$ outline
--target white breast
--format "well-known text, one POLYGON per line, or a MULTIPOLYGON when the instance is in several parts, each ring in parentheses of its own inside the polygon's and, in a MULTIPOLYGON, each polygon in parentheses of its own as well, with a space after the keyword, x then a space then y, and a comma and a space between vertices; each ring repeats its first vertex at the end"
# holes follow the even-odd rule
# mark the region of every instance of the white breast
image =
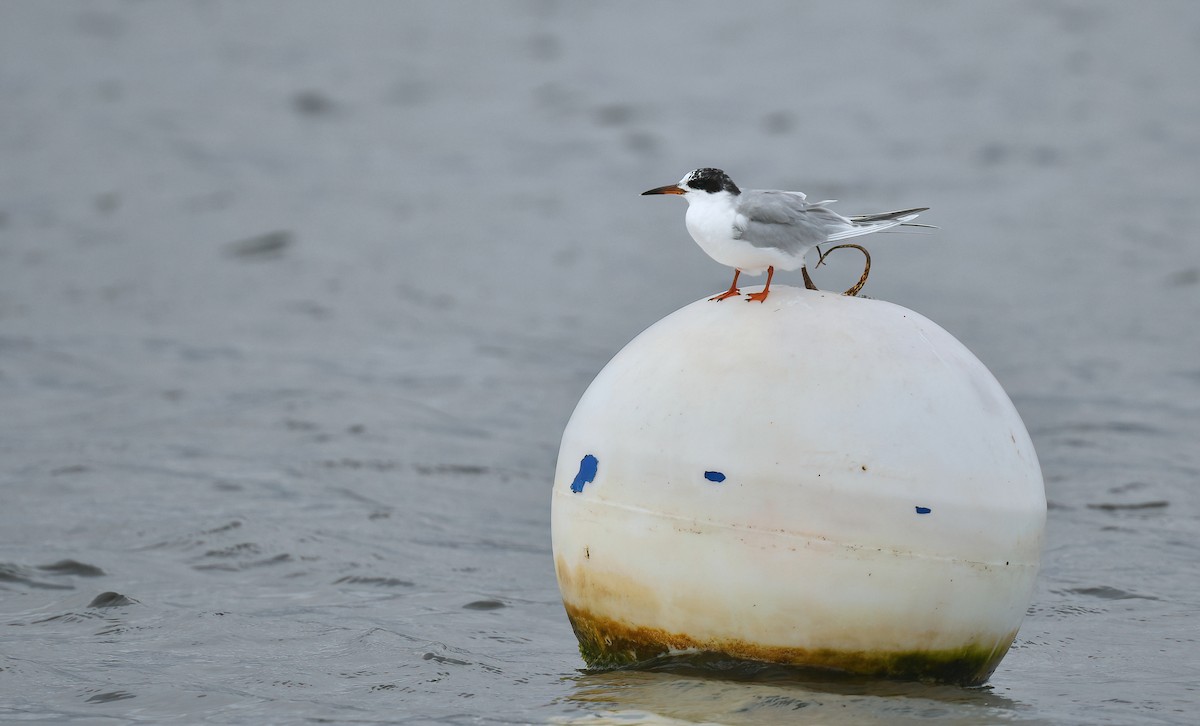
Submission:
POLYGON ((721 264, 741 270, 744 274, 759 275, 771 266, 781 269, 795 269, 788 265, 794 260, 777 250, 766 248, 757 248, 745 241, 734 238, 734 222, 736 218, 736 197, 723 191, 713 194, 689 194, 686 198, 690 204, 684 219, 688 232, 705 253, 721 264))

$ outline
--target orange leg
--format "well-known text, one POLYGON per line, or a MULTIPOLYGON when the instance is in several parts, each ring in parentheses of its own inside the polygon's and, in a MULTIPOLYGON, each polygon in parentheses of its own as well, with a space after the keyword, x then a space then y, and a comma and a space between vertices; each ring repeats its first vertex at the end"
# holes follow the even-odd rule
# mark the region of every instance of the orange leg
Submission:
POLYGON ((760 292, 748 294, 747 302, 753 301, 757 301, 761 303, 765 301, 769 293, 769 288, 773 275, 774 266, 768 266, 768 277, 764 289, 760 292))
POLYGON ((740 270, 735 269, 735 274, 729 290, 719 295, 709 298, 710 301, 720 301, 739 294, 740 292, 737 286, 737 282, 740 275, 740 270))

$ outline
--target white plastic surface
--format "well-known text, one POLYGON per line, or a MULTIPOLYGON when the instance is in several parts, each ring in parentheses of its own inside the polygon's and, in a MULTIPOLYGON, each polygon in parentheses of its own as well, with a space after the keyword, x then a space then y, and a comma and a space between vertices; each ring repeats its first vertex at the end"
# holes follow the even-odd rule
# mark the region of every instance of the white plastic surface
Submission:
POLYGON ((1046 520, 1042 474, 1026 429, 1004 390, 979 360, 947 332, 917 313, 889 303, 776 285, 765 303, 698 301, 657 322, 620 351, 591 384, 576 408, 562 439, 553 493, 553 548, 565 605, 628 626, 684 634, 698 643, 736 641, 765 647, 896 652, 943 650, 990 643, 1006 649, 1030 601, 1046 520))

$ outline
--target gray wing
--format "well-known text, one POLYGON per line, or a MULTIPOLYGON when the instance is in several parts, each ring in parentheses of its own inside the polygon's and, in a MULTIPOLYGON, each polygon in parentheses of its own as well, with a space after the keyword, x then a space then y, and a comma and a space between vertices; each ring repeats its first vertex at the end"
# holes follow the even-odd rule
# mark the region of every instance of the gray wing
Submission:
POLYGON ((815 245, 825 243, 832 234, 853 226, 851 222, 821 205, 806 202, 803 194, 783 191, 765 190, 749 190, 740 195, 737 207, 738 216, 734 224, 734 237, 748 242, 754 247, 779 249, 789 254, 801 254, 815 245))

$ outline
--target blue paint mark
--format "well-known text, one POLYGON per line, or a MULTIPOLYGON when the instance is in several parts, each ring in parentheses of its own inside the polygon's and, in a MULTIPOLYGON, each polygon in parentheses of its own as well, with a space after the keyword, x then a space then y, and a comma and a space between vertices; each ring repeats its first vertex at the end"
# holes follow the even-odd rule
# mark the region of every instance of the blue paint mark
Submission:
POLYGON ((594 481, 598 467, 598 461, 595 456, 588 454, 583 457, 581 461, 579 470, 574 480, 571 485, 571 491, 575 493, 581 493, 585 485, 594 481))
POLYGON ((706 471, 704 475, 705 479, 713 482, 720 483, 724 481, 726 477, 723 473, 716 471, 706 471))
POLYGON ((917 514, 928 514, 932 512, 931 508, 927 507, 919 506, 915 506, 915 510, 917 514))

